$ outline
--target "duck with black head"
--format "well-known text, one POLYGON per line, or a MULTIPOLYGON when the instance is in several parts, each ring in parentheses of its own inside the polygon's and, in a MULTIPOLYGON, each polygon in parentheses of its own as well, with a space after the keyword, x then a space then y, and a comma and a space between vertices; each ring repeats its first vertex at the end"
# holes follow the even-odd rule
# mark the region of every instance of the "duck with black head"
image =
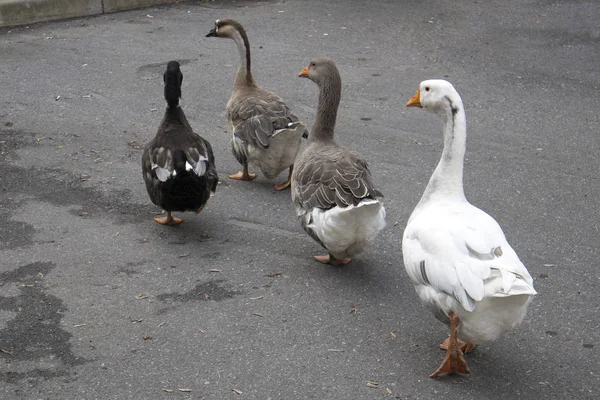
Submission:
POLYGON ((163 76, 164 84, 164 96, 168 106, 155 136, 145 147, 142 157, 142 169, 147 191, 152 202, 168 212, 166 217, 156 217, 155 221, 160 224, 167 225, 179 225, 184 219, 172 216, 173 211, 193 211, 198 213, 203 209, 211 195, 216 191, 218 180, 213 152, 209 142, 193 131, 180 105, 181 91, 183 76, 178 61, 170 61, 163 76))

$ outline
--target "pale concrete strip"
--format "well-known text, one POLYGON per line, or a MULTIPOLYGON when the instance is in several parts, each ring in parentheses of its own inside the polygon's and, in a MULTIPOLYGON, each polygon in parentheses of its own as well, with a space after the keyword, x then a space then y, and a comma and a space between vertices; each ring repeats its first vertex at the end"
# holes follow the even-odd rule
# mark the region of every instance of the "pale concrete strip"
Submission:
POLYGON ((0 26, 12 26, 52 20, 94 15, 102 13, 102 0, 0 0, 0 26))
POLYGON ((175 3, 178 0, 0 0, 0 27, 7 27, 61 19, 90 16, 99 14, 152 6, 158 5, 175 3))
POLYGON ((178 0, 103 0, 104 8, 104 12, 106 13, 146 7, 162 4, 169 4, 174 3, 178 0))

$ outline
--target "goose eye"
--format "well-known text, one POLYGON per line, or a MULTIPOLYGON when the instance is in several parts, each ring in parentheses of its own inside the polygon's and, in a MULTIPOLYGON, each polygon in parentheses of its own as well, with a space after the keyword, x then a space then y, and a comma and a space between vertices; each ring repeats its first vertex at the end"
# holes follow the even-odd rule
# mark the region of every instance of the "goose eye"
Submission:
POLYGON ((425 89, 428 93, 430 91, 430 87, 426 86, 425 89))
POLYGON ((313 61, 310 65, 313 67, 316 65, 313 61))

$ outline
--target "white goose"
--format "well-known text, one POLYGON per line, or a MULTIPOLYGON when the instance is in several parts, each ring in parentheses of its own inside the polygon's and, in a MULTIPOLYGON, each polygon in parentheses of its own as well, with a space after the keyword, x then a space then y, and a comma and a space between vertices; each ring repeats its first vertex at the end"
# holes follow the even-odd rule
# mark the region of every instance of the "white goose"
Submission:
POLYGON ((449 82, 442 80, 422 81, 415 96, 407 103, 407 107, 419 107, 438 115, 443 122, 444 147, 441 158, 429 182, 421 199, 410 217, 404 233, 402 246, 405 268, 421 300, 433 313, 437 319, 450 326, 450 337, 440 346, 447 351, 443 362, 431 377, 446 373, 470 373, 462 354, 470 351, 478 344, 493 340, 520 324, 523 319, 532 296, 536 294, 531 276, 506 239, 501 228, 493 218, 467 201, 463 189, 463 164, 466 145, 466 118, 461 97, 449 82))

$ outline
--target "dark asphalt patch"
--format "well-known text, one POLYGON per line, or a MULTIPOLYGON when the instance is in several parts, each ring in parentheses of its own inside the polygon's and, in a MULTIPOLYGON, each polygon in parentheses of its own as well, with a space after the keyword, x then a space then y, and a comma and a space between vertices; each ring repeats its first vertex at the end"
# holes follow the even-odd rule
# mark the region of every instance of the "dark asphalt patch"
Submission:
MULTIPOLYGON (((69 211, 74 215, 80 218, 106 217, 114 219, 119 223, 146 223, 150 212, 156 211, 156 207, 145 204, 137 204, 129 202, 131 195, 128 189, 113 190, 108 192, 102 192, 93 188, 82 186, 81 177, 69 173, 61 169, 39 168, 25 168, 12 164, 0 162, 3 173, 0 179, 0 187, 8 190, 2 193, 2 198, 15 198, 17 193, 35 197, 37 200, 59 206, 80 206, 80 209, 69 211)), ((21 206, 18 201, 3 201, 0 210, 3 217, 9 217, 8 212, 21 206)))
POLYGON ((232 298, 239 295, 241 295, 245 292, 228 289, 224 284, 225 280, 210 280, 212 281, 203 282, 198 284, 191 290, 182 294, 177 292, 167 293, 158 295, 157 299, 164 302, 178 302, 185 303, 193 301, 220 301, 232 298))
POLYGON ((35 139, 35 133, 21 131, 10 129, 0 129, 0 162, 8 160, 14 160, 19 159, 15 153, 15 150, 32 145, 35 139))
POLYGON ((4 205, 0 210, 0 218, 3 222, 0 225, 0 236, 2 239, 0 242, 0 250, 10 249, 27 246, 32 244, 35 231, 34 227, 31 225, 23 222, 10 220, 10 213, 4 210, 4 205))
POLYGON ((56 266, 51 262, 38 262, 19 267, 15 270, 0 274, 0 287, 10 284, 16 284, 22 294, 12 297, 0 297, 0 310, 16 313, 16 317, 8 322, 6 328, 0 330, 0 347, 10 353, 0 353, 9 370, 4 373, 0 375, 0 381, 8 383, 14 383, 24 379, 39 378, 46 380, 58 377, 72 375, 71 369, 88 361, 74 355, 71 349, 70 339, 73 335, 61 328, 61 321, 66 310, 62 300, 54 296, 44 293, 40 280, 56 266), (48 360, 54 365, 49 368, 38 368, 36 361, 41 359, 48 360), (32 368, 24 370, 23 365, 33 361, 32 368), (19 372, 10 370, 13 364, 19 372), (55 364, 55 360, 61 361, 55 364))
POLYGON ((17 193, 35 197, 37 200, 59 206, 80 206, 81 209, 69 211, 77 217, 91 218, 95 216, 112 217, 119 223, 145 223, 150 212, 156 211, 156 207, 145 204, 134 204, 130 202, 131 195, 129 189, 118 189, 107 192, 103 192, 90 187, 84 187, 82 177, 57 168, 24 168, 11 162, 17 160, 16 150, 36 145, 35 138, 44 135, 15 130, 0 129, 0 167, 3 172, 0 177, 0 217, 5 221, 0 228, 1 237, 6 238, 0 244, 0 249, 16 246, 22 246, 30 244, 34 228, 23 223, 10 221, 10 211, 18 208, 22 204, 15 200, 17 193))

